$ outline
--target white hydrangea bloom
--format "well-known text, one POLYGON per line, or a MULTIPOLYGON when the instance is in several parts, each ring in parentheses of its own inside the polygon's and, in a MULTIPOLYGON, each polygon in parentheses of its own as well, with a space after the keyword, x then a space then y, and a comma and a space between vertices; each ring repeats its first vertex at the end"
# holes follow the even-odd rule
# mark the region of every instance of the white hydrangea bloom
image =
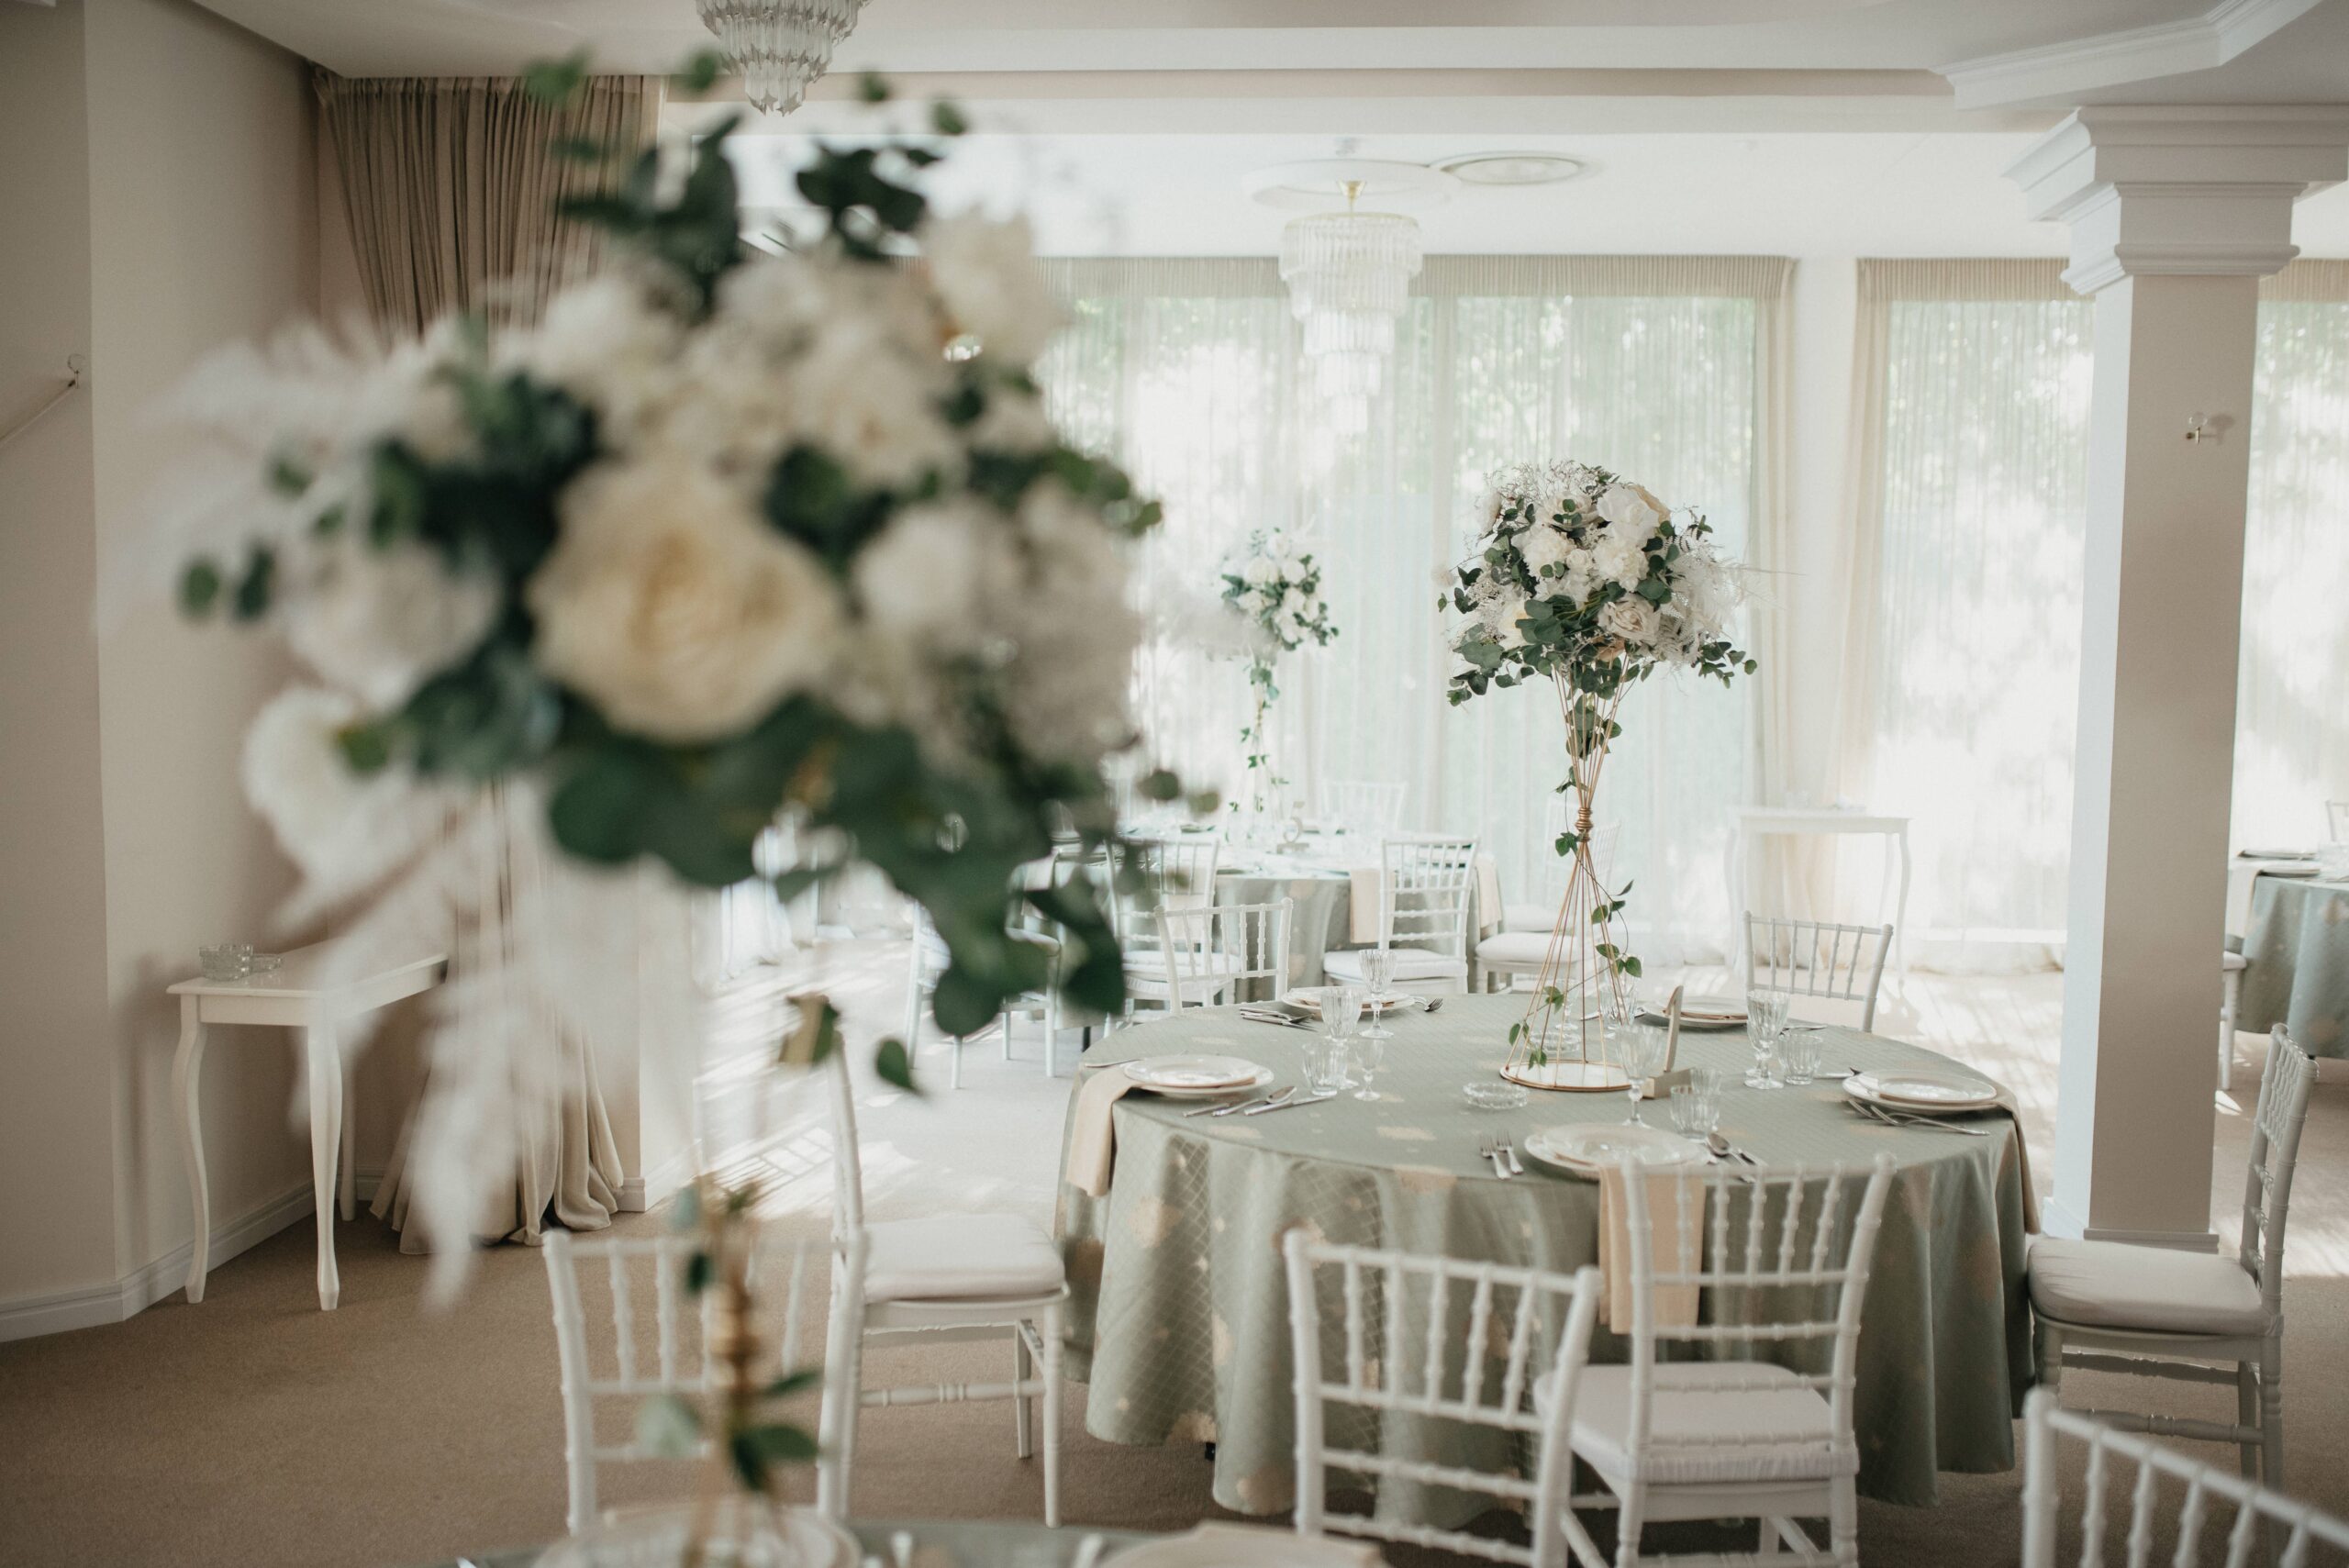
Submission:
POLYGON ((434 550, 410 542, 379 550, 351 538, 314 562, 309 580, 284 598, 287 638, 295 652, 318 674, 381 712, 398 708, 427 678, 460 662, 476 647, 494 623, 501 602, 498 585, 487 573, 451 573, 434 550))
POLYGON ((918 239, 939 294, 958 328, 978 338, 988 359, 1024 368, 1040 356, 1065 320, 1064 309, 1036 265, 1030 226, 1024 217, 995 221, 974 212, 951 217, 933 217, 921 227, 918 239))
POLYGON ((1141 633, 1141 618, 1126 599, 1127 564, 1115 539, 1094 514, 1055 483, 1032 486, 1021 502, 1019 521, 1030 542, 1030 572, 1019 603, 1006 606, 1011 622, 1004 628, 1016 649, 1006 674, 1006 707, 1011 725, 1024 745, 1043 757, 1090 762, 1131 738, 1128 700, 1131 661, 1141 633))
POLYGON ((817 687, 839 651, 843 616, 832 580, 814 554, 770 528, 743 495, 698 464, 664 455, 640 462, 607 464, 578 480, 564 495, 559 543, 529 584, 529 603, 540 620, 536 655, 541 667, 593 701, 618 726, 656 739, 685 742, 718 739, 756 720, 786 694, 817 687))
POLYGON ((892 488, 912 485, 932 472, 959 476, 963 453, 960 440, 938 412, 938 401, 948 383, 943 359, 914 360, 894 350, 884 333, 864 318, 844 318, 829 325, 818 337, 797 369, 810 391, 794 409, 796 434, 829 453, 863 483, 892 488))
POLYGON ((1018 562, 1010 550, 1005 520, 992 506, 970 497, 906 510, 857 556, 852 573, 868 621, 891 639, 951 653, 975 653, 992 635, 985 617, 1003 608, 1017 592, 1018 562))
POLYGON ((676 364, 686 331, 675 316, 649 298, 643 285, 618 270, 560 292, 549 304, 537 328, 507 336, 501 342, 501 363, 523 371, 542 383, 559 386, 596 409, 606 440, 624 446, 640 439, 645 425, 685 396, 694 383, 676 364))
POLYGON ((1565 565, 1570 556, 1579 552, 1570 538, 1564 531, 1545 521, 1536 523, 1519 537, 1519 548, 1528 565, 1539 579, 1546 567, 1565 565))
POLYGON ((340 734, 371 716, 350 694, 298 684, 282 692, 257 715, 246 735, 240 767, 247 797, 270 826, 281 847, 311 881, 340 886, 362 885, 413 847, 436 804, 401 771, 362 776, 351 769, 338 741, 340 734))
POLYGON ((1599 537, 1590 549, 1590 568, 1598 576, 1614 582, 1627 590, 1634 588, 1643 580, 1647 571, 1643 536, 1636 538, 1610 528, 1599 537))

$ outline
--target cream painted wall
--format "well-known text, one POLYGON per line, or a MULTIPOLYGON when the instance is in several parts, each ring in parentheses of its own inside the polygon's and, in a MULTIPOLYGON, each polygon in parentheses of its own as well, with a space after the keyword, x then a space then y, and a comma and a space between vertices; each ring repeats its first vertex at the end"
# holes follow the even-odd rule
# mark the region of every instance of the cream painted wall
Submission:
MULTIPOLYGON (((112 1281, 116 1274, 111 1054, 106 1048, 104 846, 100 805, 99 660, 88 613, 95 584, 92 398, 76 393, 0 453, 0 1190, 15 1195, 0 1207, 0 1302, 112 1281)), ((57 385, 68 354, 90 350, 90 212, 82 15, 78 7, 0 6, 0 421, 28 409, 57 385)))
MULTIPOLYGON (((167 1088, 178 1018, 161 989, 193 970, 195 946, 232 935, 269 940, 268 918, 292 878, 238 789, 238 737, 283 670, 260 641, 186 628, 160 605, 98 638, 91 630, 95 587, 109 559, 139 533, 158 474, 179 452, 149 408, 205 351, 313 311, 317 296, 314 112, 305 63, 185 0, 66 0, 57 7, 0 6, 0 400, 22 401, 70 349, 91 354, 91 388, 0 458, 0 1182, 25 1198, 0 1210, 0 1336, 108 1319, 177 1286, 173 1255, 193 1235, 182 1156, 167 1088)), ((219 1029, 206 1055, 204 1095, 216 1240, 257 1215, 280 1224, 307 1197, 306 1138, 291 1123, 292 1059, 281 1032, 219 1029)))
MULTIPOLYGON (((317 289, 313 96, 304 61, 184 0, 106 0, 86 9, 94 330, 98 364, 94 450, 98 541, 105 557, 137 543, 158 475, 182 453, 147 411, 200 356, 226 341, 260 336, 314 309, 317 289)), ((262 641, 187 625, 168 612, 148 614, 100 643, 99 695, 107 899, 107 996, 117 1078, 118 1267, 127 1273, 190 1239, 191 1222, 168 1090, 177 1018, 161 987, 188 972, 196 944, 234 935, 267 942, 268 916, 292 886, 288 867, 241 797, 237 758, 246 721, 284 675, 262 641)), ((208 1045, 203 1085, 214 1216, 223 1222, 273 1202, 307 1180, 306 1138, 288 1122, 293 1080, 285 1030, 220 1029, 208 1045)))

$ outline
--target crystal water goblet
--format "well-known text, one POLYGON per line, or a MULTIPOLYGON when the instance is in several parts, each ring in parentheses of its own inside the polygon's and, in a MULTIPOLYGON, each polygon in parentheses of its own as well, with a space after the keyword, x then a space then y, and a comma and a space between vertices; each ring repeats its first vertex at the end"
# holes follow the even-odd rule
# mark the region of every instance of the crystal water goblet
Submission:
POLYGON ((1627 1090, 1630 1106, 1625 1125, 1644 1126, 1641 1106, 1649 1084, 1663 1067, 1667 1042, 1665 1030, 1635 1019, 1613 1027, 1615 1056, 1629 1076, 1627 1090))
POLYGON ((1368 990, 1365 1001, 1367 1015, 1364 1025, 1356 1037, 1364 1040, 1382 1040, 1391 1038, 1392 1032, 1383 1025, 1383 1005, 1392 999, 1391 988, 1396 970, 1396 955, 1390 948, 1381 947, 1364 951, 1362 962, 1368 990))
POLYGON ((1788 1020, 1788 998, 1779 995, 1750 993, 1746 1000, 1747 1027, 1755 1059, 1754 1070, 1745 1079, 1746 1086, 1771 1091, 1784 1086, 1777 1051, 1788 1020))

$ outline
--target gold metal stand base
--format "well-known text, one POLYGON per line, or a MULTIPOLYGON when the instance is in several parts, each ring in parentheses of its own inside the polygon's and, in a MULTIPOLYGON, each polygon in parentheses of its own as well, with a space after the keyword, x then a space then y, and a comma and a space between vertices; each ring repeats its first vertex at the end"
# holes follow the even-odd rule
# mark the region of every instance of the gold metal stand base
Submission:
POLYGON ((1538 1064, 1509 1063, 1500 1070, 1501 1077, 1534 1089, 1579 1093, 1625 1092, 1631 1081, 1623 1068, 1611 1062, 1572 1061, 1538 1064))

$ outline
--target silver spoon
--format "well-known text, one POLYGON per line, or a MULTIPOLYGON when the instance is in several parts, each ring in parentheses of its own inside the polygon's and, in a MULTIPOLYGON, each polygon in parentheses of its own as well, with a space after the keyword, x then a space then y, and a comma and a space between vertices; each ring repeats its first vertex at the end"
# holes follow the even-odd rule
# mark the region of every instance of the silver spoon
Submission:
POLYGON ((1759 1165, 1759 1162, 1748 1153, 1731 1144, 1717 1129, 1706 1136, 1706 1147, 1715 1158, 1737 1160, 1750 1165, 1759 1165))

